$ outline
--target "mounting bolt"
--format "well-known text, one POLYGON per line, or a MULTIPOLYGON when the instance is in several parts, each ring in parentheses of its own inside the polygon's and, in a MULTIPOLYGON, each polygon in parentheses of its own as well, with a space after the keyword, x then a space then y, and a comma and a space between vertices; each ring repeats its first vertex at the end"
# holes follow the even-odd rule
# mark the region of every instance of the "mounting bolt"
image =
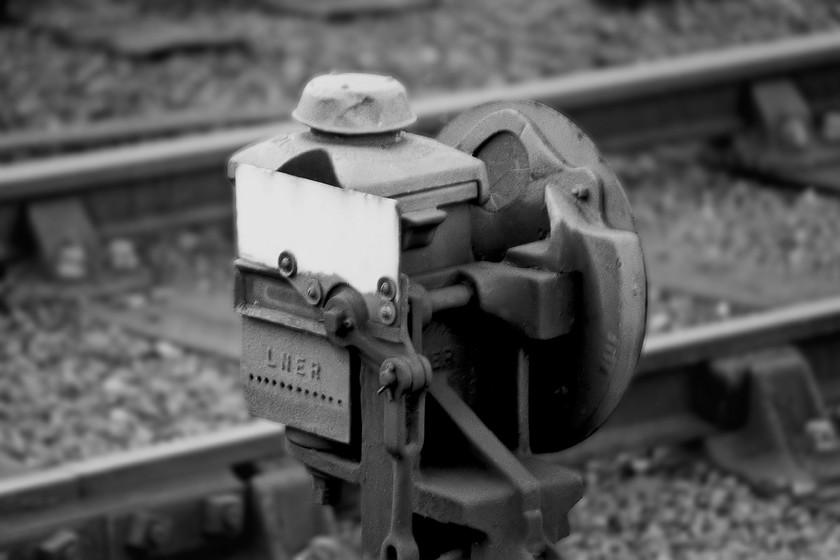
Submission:
POLYGON ((311 280, 308 285, 305 294, 306 298, 309 303, 314 305, 319 303, 321 299, 322 293, 322 289, 320 283, 316 280, 311 280))
POLYGON ((62 530, 54 534, 39 545, 38 550, 38 557, 44 560, 81 560, 80 541, 79 537, 75 532, 67 530, 62 530))
POLYGON ((581 200, 585 200, 589 197, 590 191, 589 187, 585 185, 577 185, 572 188, 571 192, 577 199, 581 200))
POLYGON ((389 301, 385 301, 381 306, 379 310, 379 316, 383 323, 390 325, 395 321, 397 314, 396 307, 393 302, 389 301))
POLYGON ((242 496, 232 493, 209 497, 205 501, 203 530, 206 535, 230 538, 238 536, 243 532, 245 521, 245 508, 242 496))
POLYGON ((378 288, 379 294, 387 300, 393 300, 396 295, 396 285, 394 281, 387 277, 383 277, 378 280, 378 288))
POLYGON ((293 254, 287 251, 282 251, 278 258, 278 268, 282 276, 289 278, 293 277, 297 271, 297 265, 296 260, 293 254))
POLYGON ((345 336, 349 331, 353 329, 354 325, 353 319, 347 315, 347 314, 343 309, 333 308, 325 311, 323 317, 325 329, 329 332, 341 337, 345 336))
POLYGON ((126 538, 126 545, 131 548, 144 551, 150 553, 155 553, 160 551, 170 542, 172 535, 172 525, 170 521, 162 517, 156 516, 146 513, 139 513, 132 518, 126 538))

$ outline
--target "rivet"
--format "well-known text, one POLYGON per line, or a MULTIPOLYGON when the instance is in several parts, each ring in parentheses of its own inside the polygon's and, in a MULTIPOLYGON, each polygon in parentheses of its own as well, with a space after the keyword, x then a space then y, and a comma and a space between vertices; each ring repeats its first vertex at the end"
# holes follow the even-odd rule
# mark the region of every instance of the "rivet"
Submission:
POLYGON ((317 280, 313 280, 309 282, 306 291, 306 297, 307 301, 311 304, 317 304, 321 299, 322 294, 322 290, 320 284, 317 280))
POLYGON ((282 276, 289 278, 295 275, 297 271, 297 264, 294 255, 287 251, 283 251, 278 258, 278 268, 282 276))
POLYGON ((379 294, 383 297, 388 300, 393 300, 396 295, 396 286, 394 281, 387 277, 383 277, 378 280, 377 286, 379 294))
POLYGON ((385 301, 380 307, 379 312, 380 319, 386 324, 390 325, 395 321, 397 314, 396 308, 393 302, 389 301, 385 301))

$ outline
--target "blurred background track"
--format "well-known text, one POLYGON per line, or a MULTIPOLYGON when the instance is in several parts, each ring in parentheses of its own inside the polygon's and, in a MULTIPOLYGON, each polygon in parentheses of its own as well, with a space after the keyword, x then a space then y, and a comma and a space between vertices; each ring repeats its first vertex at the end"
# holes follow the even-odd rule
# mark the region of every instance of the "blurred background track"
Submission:
POLYGON ((305 81, 314 74, 338 69, 392 74, 406 84, 414 96, 498 86, 596 68, 623 65, 737 45, 763 42, 838 29, 840 10, 833 0, 730 0, 628 1, 550 0, 440 0, 423 9, 328 19, 291 14, 276 7, 283 1, 185 0, 174 2, 131 0, 7 0, 12 19, 0 35, 0 51, 16 53, 0 60, 0 78, 7 101, 0 106, 0 130, 57 131, 68 125, 103 122, 116 118, 176 117, 179 112, 225 115, 269 108, 279 117, 289 113, 305 81), (147 50, 119 46, 121 42, 133 44, 132 36, 148 41, 147 50), (109 39, 91 42, 90 35, 109 39))

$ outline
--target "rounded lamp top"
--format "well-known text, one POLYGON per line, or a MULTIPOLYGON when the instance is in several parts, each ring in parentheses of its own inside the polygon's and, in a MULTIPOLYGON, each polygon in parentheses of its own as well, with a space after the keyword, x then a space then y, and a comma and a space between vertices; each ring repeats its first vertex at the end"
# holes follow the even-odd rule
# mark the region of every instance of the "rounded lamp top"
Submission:
POLYGON ((314 129, 337 134, 354 135, 376 134, 401 130, 414 123, 417 119, 409 104, 405 87, 393 77, 379 75, 356 73, 337 73, 318 76, 308 82, 292 115, 298 121, 314 129))

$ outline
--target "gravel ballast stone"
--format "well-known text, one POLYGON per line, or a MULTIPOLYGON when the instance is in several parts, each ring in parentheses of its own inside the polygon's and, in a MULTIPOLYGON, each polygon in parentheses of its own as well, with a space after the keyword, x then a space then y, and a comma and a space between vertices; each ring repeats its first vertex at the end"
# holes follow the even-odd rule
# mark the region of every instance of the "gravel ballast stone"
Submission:
POLYGON ((808 508, 786 493, 760 495, 743 482, 718 470, 697 456, 678 449, 657 449, 647 453, 588 463, 584 469, 585 486, 584 497, 571 512, 572 534, 560 546, 564 560, 662 559, 719 559, 828 560, 840 556, 840 526, 837 515, 824 510, 808 508))

